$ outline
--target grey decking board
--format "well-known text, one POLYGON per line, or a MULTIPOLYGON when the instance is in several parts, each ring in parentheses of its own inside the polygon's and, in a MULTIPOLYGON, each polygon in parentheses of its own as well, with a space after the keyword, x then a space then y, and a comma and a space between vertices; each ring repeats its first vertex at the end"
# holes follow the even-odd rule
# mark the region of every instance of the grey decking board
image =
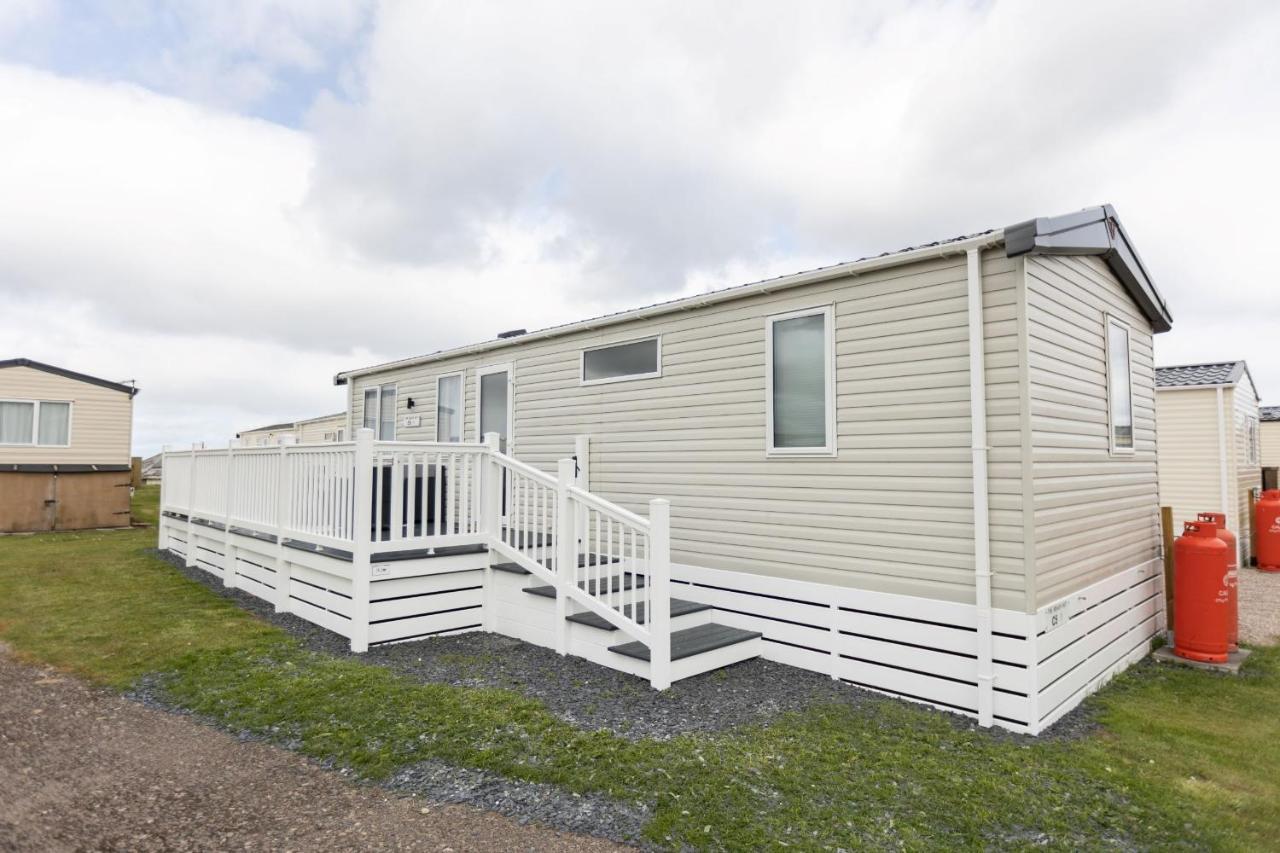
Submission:
MULTIPOLYGON (((595 613, 588 611, 570 615, 566 618, 571 621, 609 631, 618 630, 617 626, 595 613)), ((675 617, 711 609, 709 605, 673 598, 670 602, 670 616, 675 617)), ((638 605, 639 616, 638 623, 644 624, 646 617, 646 609, 643 602, 638 605)), ((628 605, 622 608, 625 615, 630 616, 632 607, 628 605)))
MULTIPOLYGON (((677 660, 761 637, 762 633, 749 631, 712 623, 674 632, 671 636, 671 660, 677 660)), ((636 641, 610 647, 610 651, 627 656, 646 661, 650 660, 650 650, 645 644, 636 641)))

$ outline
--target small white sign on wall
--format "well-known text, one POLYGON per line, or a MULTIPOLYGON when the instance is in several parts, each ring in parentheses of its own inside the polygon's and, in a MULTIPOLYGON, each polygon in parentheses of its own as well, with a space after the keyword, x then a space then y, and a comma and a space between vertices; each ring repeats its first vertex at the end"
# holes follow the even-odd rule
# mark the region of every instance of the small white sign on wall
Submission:
POLYGON ((413 427, 419 427, 421 423, 421 417, 418 415, 403 415, 401 422, 401 426, 408 428, 413 427))

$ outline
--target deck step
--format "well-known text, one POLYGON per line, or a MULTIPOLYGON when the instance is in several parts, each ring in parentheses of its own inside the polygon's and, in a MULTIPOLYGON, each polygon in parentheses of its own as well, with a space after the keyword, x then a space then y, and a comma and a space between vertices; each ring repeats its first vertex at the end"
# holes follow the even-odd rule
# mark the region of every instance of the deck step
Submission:
MULTIPOLYGON (((588 611, 568 615, 566 620, 609 631, 618 630, 617 626, 594 612, 588 611)), ((670 614, 672 618, 711 609, 709 605, 673 598, 670 602, 670 614)), ((637 605, 639 624, 644 624, 646 617, 646 609, 643 602, 637 605)), ((622 608, 624 615, 631 617, 632 605, 627 605, 622 608)))
MULTIPOLYGON (((675 661, 761 637, 761 633, 711 623, 671 633, 671 660, 675 661)), ((610 651, 626 656, 646 661, 650 660, 650 649, 639 640, 609 647, 610 651)))
MULTIPOLYGON (((606 578, 607 583, 600 583, 595 579, 578 583, 578 587, 593 596, 630 590, 634 588, 641 588, 645 586, 644 576, 637 576, 628 574, 606 578)), ((545 597, 554 598, 556 594, 555 586, 549 585, 528 587, 523 590, 531 594, 545 597)))
MULTIPOLYGON (((584 568, 621 562, 617 557, 607 558, 597 554, 579 555, 579 567, 584 568)), ((491 564, 491 568, 514 574, 531 574, 528 570, 514 561, 505 561, 491 564)), ((543 565, 551 572, 554 568, 554 559, 548 559, 543 565)))
POLYGON ((492 569, 519 575, 529 575, 530 571, 514 562, 502 562, 490 564, 492 569))

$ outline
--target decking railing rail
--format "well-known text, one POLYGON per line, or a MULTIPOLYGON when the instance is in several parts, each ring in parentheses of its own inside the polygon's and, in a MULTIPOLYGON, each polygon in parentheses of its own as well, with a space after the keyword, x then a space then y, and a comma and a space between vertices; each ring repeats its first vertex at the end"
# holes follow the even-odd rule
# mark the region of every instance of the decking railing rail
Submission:
MULTIPOLYGON (((595 613, 650 647, 651 682, 661 690, 670 684, 670 567, 669 508, 666 500, 651 500, 648 520, 581 488, 574 459, 561 460, 556 477, 499 452, 497 434, 489 434, 484 443, 375 442, 372 430, 361 429, 353 442, 266 447, 166 450, 162 465, 161 508, 167 517, 221 530, 229 551, 233 533, 274 540, 278 552, 290 546, 350 561, 353 615, 349 633, 353 651, 367 650, 371 569, 375 561, 431 555, 438 548, 481 544, 556 589, 557 648, 567 652, 569 602, 595 613)), ((491 571, 486 569, 486 609, 490 608, 491 571)), ((195 565, 195 548, 187 548, 187 563, 195 565)))

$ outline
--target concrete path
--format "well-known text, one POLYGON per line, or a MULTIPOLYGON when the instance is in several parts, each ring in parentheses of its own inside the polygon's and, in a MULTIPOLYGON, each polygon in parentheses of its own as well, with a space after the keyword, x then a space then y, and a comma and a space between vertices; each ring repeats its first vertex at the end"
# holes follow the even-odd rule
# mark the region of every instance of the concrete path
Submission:
POLYGON ((243 743, 226 734, 181 717, 149 709, 56 672, 18 663, 0 647, 0 851, 125 850, 411 850, 502 851, 513 850, 598 851, 622 849, 611 843, 520 824, 497 814, 459 806, 434 806, 349 782, 290 752, 259 743, 243 743))

